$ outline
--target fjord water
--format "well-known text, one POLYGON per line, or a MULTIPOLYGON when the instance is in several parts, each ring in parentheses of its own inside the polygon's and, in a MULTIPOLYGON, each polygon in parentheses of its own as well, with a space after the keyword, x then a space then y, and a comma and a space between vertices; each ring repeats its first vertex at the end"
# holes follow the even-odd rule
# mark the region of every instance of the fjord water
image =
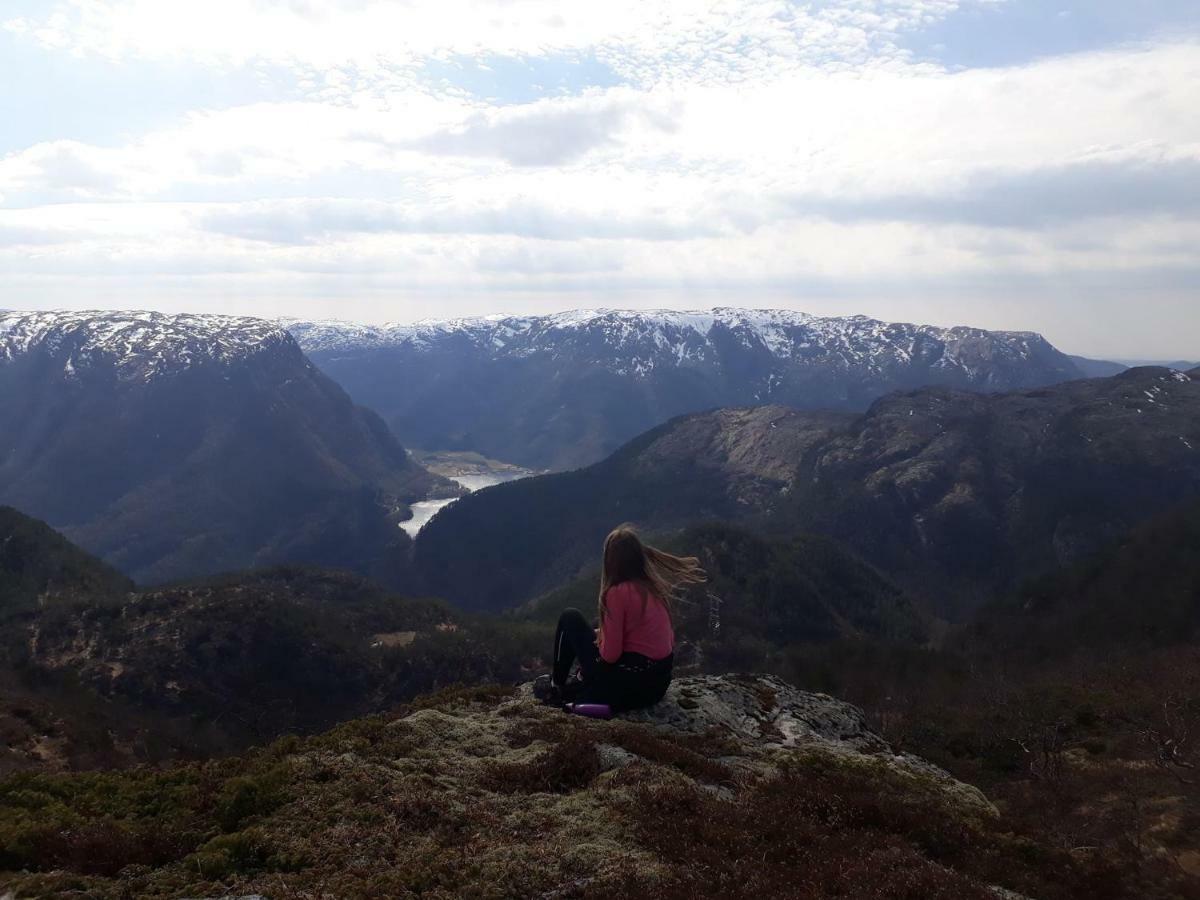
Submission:
MULTIPOLYGON (((474 492, 494 485, 527 477, 536 473, 530 470, 488 460, 472 461, 469 469, 448 469, 440 472, 469 492, 474 492)), ((413 539, 438 511, 453 503, 458 498, 438 498, 411 503, 412 517, 400 523, 400 527, 413 539)))

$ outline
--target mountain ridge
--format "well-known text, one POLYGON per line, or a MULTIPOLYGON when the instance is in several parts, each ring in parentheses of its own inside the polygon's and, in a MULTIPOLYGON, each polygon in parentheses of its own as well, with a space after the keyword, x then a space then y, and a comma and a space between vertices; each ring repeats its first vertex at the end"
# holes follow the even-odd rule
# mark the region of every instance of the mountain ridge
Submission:
POLYGON ((722 307, 695 311, 580 310, 543 316, 495 316, 379 327, 331 322, 281 321, 316 362, 361 402, 379 411, 402 439, 424 449, 470 450, 535 468, 568 469, 599 460, 630 438, 674 416, 710 408, 768 404, 861 411, 884 392, 934 383, 985 391, 1029 387, 1083 377, 1076 363, 1033 332, 992 332, 963 326, 948 328, 883 322, 863 316, 821 317, 785 310, 752 310, 722 307))
POLYGON ((775 534, 812 533, 831 537, 950 618, 959 618, 1024 578, 1082 560, 1152 515, 1200 491, 1200 379, 1166 369, 1135 369, 1108 379, 1087 379, 1032 390, 985 394, 935 387, 887 395, 862 414, 808 413, 777 406, 686 415, 643 434, 600 463, 580 470, 522 481, 480 492, 439 512, 415 541, 414 574, 424 590, 492 609, 520 603, 577 575, 592 561, 606 531, 619 521, 632 520, 648 532, 665 532, 711 518, 775 534))
POLYGON ((77 547, 44 523, 7 506, 0 506, 0 617, 19 610, 82 599, 94 604, 106 602, 133 590, 133 583, 123 575, 77 547))
POLYGON ((213 314, 168 314, 151 311, 64 311, 0 312, 0 360, 9 361, 42 349, 60 358, 66 350, 64 372, 68 377, 77 376, 82 368, 110 369, 125 381, 139 376, 146 380, 208 363, 225 364, 271 350, 277 345, 293 342, 292 336, 267 319, 213 314))

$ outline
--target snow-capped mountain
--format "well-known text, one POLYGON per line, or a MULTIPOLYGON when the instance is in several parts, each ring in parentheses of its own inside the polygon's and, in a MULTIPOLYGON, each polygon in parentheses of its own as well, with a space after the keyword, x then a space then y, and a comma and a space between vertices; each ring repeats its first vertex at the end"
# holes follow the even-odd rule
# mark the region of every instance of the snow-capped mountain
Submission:
POLYGON ((405 541, 395 523, 409 501, 421 499, 438 481, 413 462, 376 414, 355 406, 346 393, 312 364, 289 333, 263 319, 132 312, 0 313, 0 501, 61 528, 69 537, 142 583, 278 562, 330 564, 383 575, 391 544, 405 541))
POLYGON ((493 316, 380 327, 336 322, 282 321, 316 363, 342 383, 356 399, 382 412, 403 440, 431 449, 472 449, 525 465, 567 468, 597 460, 630 437, 673 416, 710 407, 780 403, 801 408, 865 409, 874 399, 893 390, 938 384, 986 391, 1038 386, 1084 376, 1075 363, 1037 334, 887 323, 861 316, 828 319, 792 311, 719 308, 699 312, 584 310, 541 316, 493 316))
POLYGON ((163 375, 175 374, 206 364, 226 365, 293 343, 290 335, 275 323, 262 319, 218 315, 168 314, 153 312, 101 311, 48 311, 44 312, 0 312, 0 361, 10 361, 22 356, 40 352, 63 360, 64 370, 70 376, 85 370, 112 372, 124 380, 146 380, 163 375))
MULTIPOLYGON (((903 365, 923 365, 961 372, 967 379, 984 385, 998 374, 995 363, 1031 361, 1054 350, 1039 334, 1028 332, 997 332, 965 327, 948 328, 884 322, 863 316, 818 317, 795 311, 718 308, 705 311, 673 311, 579 310, 544 316, 519 317, 493 316, 375 327, 346 322, 286 320, 282 323, 309 353, 323 354, 384 348, 402 348, 431 354, 451 344, 466 345, 495 359, 545 354, 553 358, 578 358, 578 353, 620 375, 646 376, 657 368, 718 364, 723 356, 721 342, 731 338, 747 351, 763 351, 782 363, 802 366, 833 365, 878 373, 903 365)), ((1069 361, 1055 360, 1070 375, 1077 375, 1069 361)))

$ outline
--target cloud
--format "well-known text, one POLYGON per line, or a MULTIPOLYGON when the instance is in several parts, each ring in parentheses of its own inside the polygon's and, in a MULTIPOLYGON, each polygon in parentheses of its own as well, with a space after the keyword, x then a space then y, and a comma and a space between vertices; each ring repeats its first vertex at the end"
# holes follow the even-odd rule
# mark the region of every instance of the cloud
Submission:
POLYGON ((208 0, 203 4, 182 0, 57 0, 42 12, 8 20, 6 29, 49 48, 114 60, 190 59, 221 66, 280 64, 321 74, 335 70, 409 77, 419 70, 423 60, 455 57, 539 57, 586 52, 633 84, 744 83, 800 66, 863 64, 907 58, 899 38, 967 7, 995 5, 1006 0, 832 0, 816 4, 770 0, 673 0, 661 3, 621 0, 596 3, 583 0, 441 0, 436 4, 412 4, 373 0, 254 0, 208 0))
POLYGON ((113 167, 115 153, 74 141, 55 141, 37 145, 25 152, 0 159, 0 196, 18 192, 29 191, 51 198, 97 197, 114 193, 120 177, 113 167))
POLYGON ((862 197, 794 196, 783 204, 792 214, 821 216, 838 221, 891 220, 933 223, 960 223, 1003 228, 1041 228, 1062 223, 1112 217, 1121 218, 1152 216, 1200 217, 1200 158, 1158 159, 1095 159, 1013 172, 981 171, 966 176, 961 187, 947 186, 922 193, 866 196, 862 197))
POLYGON ((621 93, 608 93, 580 100, 535 102, 515 109, 507 108, 475 114, 459 125, 440 130, 412 142, 410 146, 432 153, 466 156, 496 157, 518 166, 552 166, 574 162, 594 149, 620 144, 621 134, 635 125, 670 133, 677 126, 671 110, 656 110, 646 102, 621 93))
POLYGON ((34 227, 17 227, 0 224, 0 248, 19 247, 41 247, 77 243, 85 234, 77 230, 40 228, 34 227))
POLYGON ((602 211, 537 204, 526 199, 515 198, 496 206, 468 205, 437 208, 369 200, 329 199, 308 199, 235 204, 199 213, 195 219, 201 229, 242 239, 280 244, 313 244, 331 238, 370 234, 483 235, 506 235, 552 241, 571 241, 590 238, 603 239, 680 240, 719 235, 725 230, 689 216, 663 212, 658 215, 616 208, 602 211))
MULTIPOLYGON (((482 247, 475 260, 475 269, 482 273, 499 275, 510 281, 515 276, 523 280, 523 276, 570 276, 603 274, 607 277, 622 270, 625 260, 624 255, 614 248, 583 245, 573 246, 529 242, 519 245, 482 247)), ((540 283, 542 278, 535 278, 528 286, 538 289, 545 289, 547 285, 540 283)), ((560 289, 563 283, 557 280, 550 289, 560 289)))
MULTIPOLYGON (((1192 285, 1200 230, 1200 120, 1193 113, 1200 76, 1200 43, 1187 29, 1159 36, 1151 20, 1099 51, 1013 55, 1021 64, 973 67, 951 52, 954 68, 916 57, 924 37, 959 34, 970 18, 977 38, 1033 0, 698 0, 579 2, 572 0, 443 0, 436 4, 351 0, 50 0, 26 3, 0 37, 64 81, 37 127, 14 133, 0 162, 0 285, 8 304, 92 292, 91 277, 113 292, 253 310, 241 304, 335 301, 476 312, 492 293, 543 309, 560 290, 582 303, 792 300, 862 298, 877 315, 916 317, 913 297, 962 304, 982 319, 1019 297, 1079 310, 1099 294, 1097 279, 1137 292, 1144 312, 1186 332, 1176 299, 1192 285), (118 64, 127 79, 164 77, 178 97, 142 117, 85 135, 70 86, 118 64), (206 89, 187 93, 199 75, 206 89)), ((0 57, 0 111, 30 107, 2 102, 25 89, 0 57)))

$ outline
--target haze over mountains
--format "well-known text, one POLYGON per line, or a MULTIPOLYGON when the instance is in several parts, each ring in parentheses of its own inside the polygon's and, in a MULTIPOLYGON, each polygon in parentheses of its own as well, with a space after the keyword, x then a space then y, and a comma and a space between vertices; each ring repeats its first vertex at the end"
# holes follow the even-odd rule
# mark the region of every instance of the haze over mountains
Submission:
POLYGON ((1037 334, 886 323, 864 317, 820 318, 797 312, 720 308, 696 312, 599 310, 524 317, 499 316, 376 328, 348 323, 289 321, 284 323, 315 363, 346 388, 356 401, 380 412, 399 436, 414 447, 470 450, 535 468, 565 469, 598 461, 630 438, 676 415, 715 407, 775 403, 810 409, 830 408, 859 411, 888 391, 934 384, 977 390, 1000 390, 1037 386, 1084 376, 1080 367, 1037 334))
POLYGON ((0 501, 45 520, 141 583, 289 560, 348 567, 382 575, 405 538, 393 524, 406 514, 406 504, 437 490, 455 490, 414 463, 375 413, 354 405, 344 391, 309 362, 288 333, 263 320, 231 317, 95 312, 0 314, 0 501))

